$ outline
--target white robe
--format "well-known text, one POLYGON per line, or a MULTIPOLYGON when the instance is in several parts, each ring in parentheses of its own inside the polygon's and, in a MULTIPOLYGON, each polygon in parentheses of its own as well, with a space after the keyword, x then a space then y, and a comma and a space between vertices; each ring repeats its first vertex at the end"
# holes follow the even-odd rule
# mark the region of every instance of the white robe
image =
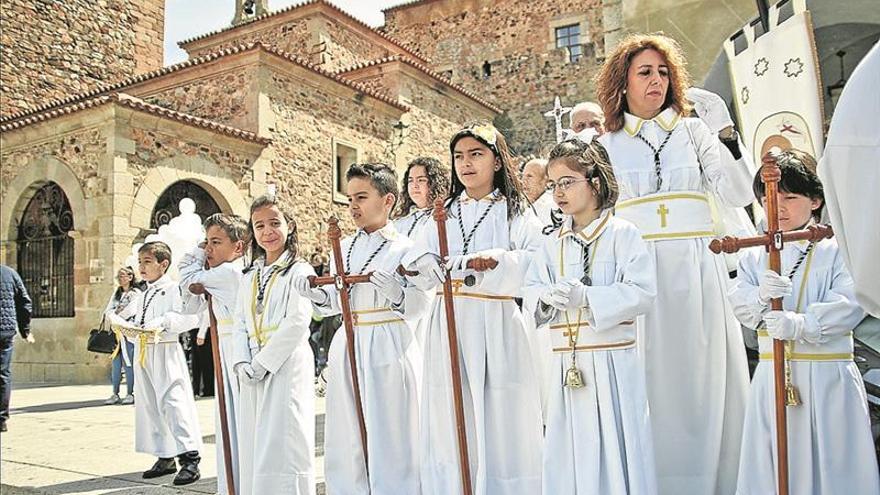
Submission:
MULTIPOLYGON (((712 254, 708 248, 709 236, 685 239, 648 241, 648 250, 657 268, 657 296, 646 316, 639 340, 643 345, 659 490, 663 495, 731 495, 735 490, 744 407, 748 386, 748 374, 742 334, 727 297, 729 278, 723 257, 712 254)), ((660 192, 680 191, 712 192, 723 205, 740 208, 752 202, 751 177, 745 160, 733 161, 728 151, 721 152, 719 141, 700 120, 680 119, 672 109, 666 109, 652 121, 644 121, 626 113, 626 128, 601 136, 600 141, 608 150, 620 189, 620 201, 657 193, 653 152, 644 142, 629 133, 641 127, 643 135, 657 148, 669 129, 674 133, 660 154, 662 181, 660 192), (702 171, 695 151, 700 153, 702 171)))
MULTIPOLYGON (((348 356, 348 343, 344 329, 337 330, 330 347, 328 366, 327 403, 325 441, 325 473, 327 492, 333 494, 394 495, 403 493, 415 495, 420 494, 419 457, 419 395, 421 388, 422 357, 420 347, 414 336, 415 326, 427 309, 428 293, 401 279, 404 286, 404 300, 400 306, 395 306, 370 283, 355 285, 351 291, 351 309, 356 318, 354 329, 356 361, 366 430, 369 464, 369 482, 368 486, 348 356)), ((343 256, 357 238, 347 270, 351 273, 367 273, 377 269, 394 273, 413 243, 390 224, 370 234, 361 230, 341 242, 343 256), (385 240, 389 241, 365 268, 367 260, 385 240)), ((341 310, 338 291, 333 286, 326 286, 330 305, 317 309, 325 314, 338 314, 341 310)), ((335 262, 331 260, 331 272, 335 274, 335 262)))
MULTIPOLYGON (((264 314, 256 313, 258 267, 263 264, 261 259, 243 276, 237 302, 233 366, 240 362, 257 362, 269 372, 259 383, 241 383, 238 416, 239 468, 241 478, 239 495, 285 494, 306 495, 315 494, 315 426, 314 357, 308 341, 312 310, 310 302, 299 295, 292 285, 294 277, 314 275, 314 269, 307 263, 299 259, 285 272, 283 268, 292 262, 286 253, 273 264, 278 266, 266 288, 264 314)), ((267 276, 270 268, 263 266, 262 275, 267 276)))
MULTIPOLYGON (((474 287, 460 286, 461 280, 472 271, 453 271, 451 275, 459 289, 454 299, 472 487, 475 495, 536 494, 541 490, 541 414, 537 380, 521 312, 513 298, 521 296, 522 283, 532 254, 542 238, 539 226, 532 215, 519 215, 508 221, 506 200, 496 192, 478 201, 461 194, 464 227, 468 233, 491 202, 497 202, 474 234, 468 253, 486 252, 499 261, 498 267, 478 276, 474 287)), ((445 495, 461 492, 458 447, 454 415, 444 298, 438 295, 435 300, 426 337, 424 391, 422 406, 422 491, 427 494, 445 495)), ((415 269, 413 262, 424 255, 439 256, 437 231, 427 228, 406 260, 409 269, 415 269)), ((463 241, 453 202, 446 225, 450 256, 462 254, 463 241)))
MULTIPOLYGON (((864 386, 859 370, 852 359, 853 345, 852 331, 865 315, 854 299, 852 279, 845 267, 835 239, 826 239, 816 244, 792 278, 793 294, 783 299, 783 309, 804 314, 820 327, 821 343, 798 340, 794 344, 791 368, 793 385, 798 388, 802 405, 787 408, 789 475, 789 492, 793 494, 833 495, 840 494, 879 494, 880 486, 864 386), (828 360, 806 360, 807 355, 824 355, 828 360)), ((742 495, 761 495, 774 492, 776 487, 775 396, 771 338, 763 331, 758 333, 762 358, 753 377, 745 421, 737 494, 742 495)), ((740 262, 736 286, 730 291, 737 317, 751 329, 757 329, 767 308, 758 301, 759 278, 768 267, 767 252, 760 248, 750 249, 740 262)), ((796 261, 806 250, 809 243, 802 241, 786 244, 782 253, 782 273, 787 275, 796 261)))
MULTIPOLYGON (((187 311, 207 311, 207 303, 204 297, 191 294, 188 289, 191 284, 202 284, 212 297, 212 305, 217 324, 219 351, 226 402, 225 406, 229 433, 233 477, 235 481, 235 494, 240 493, 240 476, 238 466, 238 451, 237 412, 240 402, 240 387, 231 362, 234 351, 233 340, 238 293, 244 267, 240 259, 209 269, 204 268, 206 259, 205 252, 202 248, 196 248, 179 262, 178 267, 181 277, 180 286, 187 311)), ((224 495, 229 492, 227 485, 223 441, 222 437, 218 394, 215 411, 215 437, 218 493, 224 495)), ((200 329, 199 337, 205 338, 200 329)))
POLYGON ((880 44, 875 44, 850 77, 836 106, 824 152, 818 167, 819 175, 823 184, 827 209, 839 243, 843 259, 853 276, 856 298, 868 313, 880 318, 880 265, 877 261, 877 254, 880 250, 880 224, 876 215, 868 213, 878 208, 877 186, 880 181, 880 132, 876 123, 880 110, 880 44))
POLYGON ((558 208, 553 198, 553 194, 549 191, 544 193, 531 205, 542 227, 551 225, 552 221, 551 212, 558 208))
POLYGON ((549 397, 543 455, 543 493, 547 495, 601 494, 606 495, 651 495, 657 492, 654 456, 644 374, 636 349, 635 318, 649 309, 656 294, 655 268, 640 233, 631 223, 614 217, 609 209, 581 231, 572 233, 571 217, 566 217, 561 228, 550 233, 534 257, 526 279, 524 309, 535 314, 542 293, 558 282, 581 278, 583 274, 582 247, 570 238, 575 235, 590 243, 590 276, 593 284, 586 289, 590 310, 537 312, 538 322, 550 318, 550 326, 541 328, 540 332, 553 333, 552 348, 545 351, 548 356, 547 388, 549 397), (575 345, 592 347, 577 352, 577 366, 583 374, 585 387, 576 389, 564 387, 566 373, 571 364, 571 352, 566 333, 572 328, 579 332, 575 345))
MULTIPOLYGON (((408 215, 394 220, 394 225, 398 232, 406 236, 413 241, 423 234, 425 229, 436 229, 436 224, 431 213, 433 208, 428 209, 414 210, 408 215)), ((428 319, 429 314, 425 313, 415 325, 415 337, 423 351, 424 349, 425 335, 427 331, 428 319)), ((433 306, 434 293, 428 293, 429 300, 425 306, 429 308, 433 306)))
POLYGON ((196 316, 181 314, 182 302, 178 284, 165 274, 137 296, 119 316, 113 313, 107 314, 113 323, 129 325, 125 320, 133 315, 135 325, 156 323, 160 321, 164 330, 156 343, 151 339, 138 339, 134 341, 133 367, 135 376, 135 418, 136 422, 135 439, 136 451, 162 458, 171 458, 187 452, 201 450, 202 440, 189 372, 184 354, 178 340, 179 334, 195 328, 199 322, 196 316), (143 307, 148 300, 145 312, 143 307))

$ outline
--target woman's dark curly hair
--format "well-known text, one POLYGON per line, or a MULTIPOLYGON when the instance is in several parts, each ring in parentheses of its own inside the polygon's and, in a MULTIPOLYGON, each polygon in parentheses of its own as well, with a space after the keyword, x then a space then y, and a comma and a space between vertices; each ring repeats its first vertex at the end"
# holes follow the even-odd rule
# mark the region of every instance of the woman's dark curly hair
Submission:
POLYGON ((449 171, 436 159, 428 157, 417 157, 408 163, 407 168, 403 176, 400 192, 400 200, 395 214, 395 218, 401 218, 407 216, 415 205, 408 192, 408 185, 411 169, 417 166, 424 167, 428 182, 429 191, 428 196, 429 205, 433 205, 433 201, 437 198, 441 198, 447 195, 449 188, 449 179, 448 175, 449 171))
POLYGON ((507 200, 508 221, 523 212, 528 202, 524 195, 522 185, 518 177, 516 163, 502 133, 495 128, 491 123, 478 121, 467 125, 455 134, 450 141, 450 150, 452 166, 451 175, 451 188, 447 198, 446 207, 448 208, 452 203, 466 188, 457 175, 454 165, 454 149, 457 142, 465 137, 471 137, 489 148, 499 161, 500 169, 495 172, 493 184, 507 200), (491 139, 494 143, 486 139, 491 139))

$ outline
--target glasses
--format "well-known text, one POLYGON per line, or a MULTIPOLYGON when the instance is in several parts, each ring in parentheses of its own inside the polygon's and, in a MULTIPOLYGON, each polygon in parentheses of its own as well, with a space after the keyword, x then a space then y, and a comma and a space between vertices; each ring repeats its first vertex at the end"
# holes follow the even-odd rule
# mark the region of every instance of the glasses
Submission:
POLYGON ((558 182, 548 181, 546 188, 547 191, 554 192, 557 190, 564 191, 568 190, 572 185, 578 183, 583 182, 587 182, 590 180, 588 179, 561 178, 558 182))

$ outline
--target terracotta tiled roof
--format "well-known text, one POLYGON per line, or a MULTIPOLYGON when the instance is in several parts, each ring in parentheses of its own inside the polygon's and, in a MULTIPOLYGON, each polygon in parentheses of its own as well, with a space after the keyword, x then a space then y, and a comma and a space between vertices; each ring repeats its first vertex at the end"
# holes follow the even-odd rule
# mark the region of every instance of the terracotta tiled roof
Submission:
POLYGON ((193 59, 152 71, 127 78, 114 83, 99 86, 90 91, 54 101, 38 106, 33 109, 8 116, 0 119, 0 124, 6 124, 41 112, 102 95, 106 95, 143 82, 164 76, 188 68, 204 64, 231 55, 253 50, 262 50, 271 53, 367 95, 405 111, 409 108, 384 94, 370 89, 360 84, 350 81, 335 74, 320 68, 301 58, 289 53, 263 45, 258 42, 218 50, 193 59))
POLYGON ((459 92, 478 103, 497 113, 502 113, 503 110, 460 85, 454 83, 441 74, 414 60, 408 57, 399 55, 395 55, 379 59, 360 63, 350 67, 337 71, 336 73, 343 76, 348 73, 370 67, 397 61, 404 63, 411 66, 459 92))
POLYGON ((275 11, 268 12, 260 16, 249 19, 241 24, 235 25, 216 30, 185 40, 178 42, 178 46, 183 48, 190 43, 201 40, 257 22, 272 17, 308 6, 314 4, 325 6, 362 26, 416 58, 424 62, 429 62, 426 58, 401 42, 361 21, 332 3, 325 0, 306 0, 275 11))
POLYGON ((428 3, 438 0, 412 0, 404 2, 382 9, 382 12, 385 13, 395 10, 406 8, 421 4, 428 3))
POLYGON ((243 130, 189 114, 152 104, 138 98, 122 93, 111 93, 113 94, 99 96, 31 115, 7 124, 0 125, 0 132, 7 132, 61 116, 112 103, 138 111, 154 115, 209 130, 214 132, 265 145, 270 143, 271 139, 261 137, 252 132, 243 130))

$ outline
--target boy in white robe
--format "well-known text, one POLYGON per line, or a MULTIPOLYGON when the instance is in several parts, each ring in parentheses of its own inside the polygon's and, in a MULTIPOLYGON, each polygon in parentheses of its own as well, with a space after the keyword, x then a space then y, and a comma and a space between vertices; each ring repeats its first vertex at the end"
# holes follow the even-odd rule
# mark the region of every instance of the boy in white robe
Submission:
POLYGON ((534 215, 526 214, 527 205, 504 137, 490 123, 476 123, 456 133, 449 144, 454 166, 446 227, 450 258, 445 266, 440 265, 437 229, 426 229, 405 261, 408 270, 420 272, 412 281, 437 293, 426 335, 424 391, 422 407, 422 490, 428 494, 461 493, 461 474, 453 402, 445 305, 441 285, 449 269, 452 280, 461 373, 462 391, 473 493, 477 495, 535 494, 541 491, 541 445, 542 423, 539 392, 532 351, 526 336, 522 314, 515 299, 522 296, 522 283, 532 254, 542 239, 541 228, 534 215))
POLYGON ((240 385, 240 400, 238 414, 238 436, 240 487, 239 495, 287 494, 300 495, 315 495, 315 426, 314 357, 308 340, 312 311, 310 303, 293 289, 293 280, 297 277, 315 275, 313 267, 298 256, 297 230, 294 218, 283 210, 276 195, 266 195, 255 199, 251 206, 250 223, 252 264, 245 271, 238 294, 235 328, 233 366, 240 385))
POLYGON ((655 270, 639 231, 629 222, 614 217, 612 209, 619 192, 606 152, 598 142, 567 141, 557 145, 550 153, 549 178, 554 198, 564 213, 563 223, 551 231, 531 263, 525 285, 525 310, 535 313, 537 323, 551 323, 539 330, 549 334, 551 348, 546 350, 548 406, 544 446, 543 493, 549 495, 605 494, 609 495, 656 494, 656 476, 644 376, 636 349, 636 318, 647 310, 656 292, 655 270))
MULTIPOLYGON (((207 312, 207 301, 203 294, 210 294, 212 309, 216 320, 218 341, 211 344, 218 345, 222 370, 223 384, 214 385, 224 387, 226 402, 225 406, 229 436, 233 478, 236 484, 235 493, 240 493, 239 485, 236 413, 239 407, 239 385, 231 361, 233 354, 234 322, 238 293, 244 267, 241 259, 250 240, 247 223, 238 216, 219 213, 205 219, 206 242, 183 257, 178 266, 181 277, 180 286, 185 302, 185 309, 189 311, 207 312)), ((221 429, 219 401, 215 413, 215 435, 218 493, 224 495, 229 492, 227 485, 224 451, 221 429)), ((205 345, 204 329, 200 329, 197 345, 205 345)))
MULTIPOLYGON (((344 331, 337 331, 331 344, 328 362, 327 404, 325 442, 325 474, 328 493, 387 495, 421 493, 419 469, 419 399, 422 364, 421 351, 414 334, 417 323, 427 308, 428 293, 409 283, 395 271, 413 242, 398 232, 388 218, 398 195, 395 172, 389 166, 382 164, 355 164, 347 171, 349 211, 359 231, 341 241, 345 272, 350 275, 372 273, 369 283, 355 285, 350 292, 359 382, 367 439, 367 460, 363 451, 347 350, 349 345, 344 331)), ((317 309, 327 315, 341 312, 338 290, 332 286, 312 288, 306 279, 298 279, 296 285, 301 294, 313 301, 317 309)), ((331 261, 331 272, 336 274, 335 261, 331 261)))
POLYGON ((200 479, 199 463, 201 459, 199 453, 202 443, 195 404, 185 356, 178 340, 179 334, 196 327, 199 321, 196 316, 182 314, 181 294, 177 283, 166 274, 171 261, 171 250, 163 241, 145 243, 138 251, 139 273, 148 286, 121 314, 110 312, 107 316, 113 324, 122 327, 132 327, 126 320, 134 316, 134 327, 144 330, 134 339, 135 349, 134 353, 135 393, 138 398, 135 405, 136 432, 135 441, 136 451, 153 455, 159 458, 152 468, 143 473, 143 478, 150 479, 177 472, 174 457, 178 458, 180 469, 173 482, 176 486, 190 484, 200 479))
MULTIPOLYGON (((789 474, 789 493, 819 495, 880 493, 880 486, 864 386, 860 373, 853 360, 853 329, 866 315, 855 299, 853 281, 844 264, 836 240, 832 238, 816 242, 798 241, 785 244, 781 256, 782 275, 768 269, 768 256, 763 248, 751 248, 740 261, 736 284, 731 291, 731 299, 737 316, 744 325, 757 331, 761 359, 754 375, 746 413, 737 494, 752 495, 775 493, 777 480, 774 373, 772 356, 773 338, 786 341, 792 386, 798 390, 801 404, 787 407, 789 474), (770 299, 782 297, 784 310, 770 310, 770 299)), ((783 230, 798 230, 820 218, 823 205, 823 187, 816 174, 814 158, 796 149, 782 152, 778 160, 782 174, 778 195, 779 226, 783 230)), ((764 202, 765 189, 759 174, 754 181, 755 197, 764 202)))

